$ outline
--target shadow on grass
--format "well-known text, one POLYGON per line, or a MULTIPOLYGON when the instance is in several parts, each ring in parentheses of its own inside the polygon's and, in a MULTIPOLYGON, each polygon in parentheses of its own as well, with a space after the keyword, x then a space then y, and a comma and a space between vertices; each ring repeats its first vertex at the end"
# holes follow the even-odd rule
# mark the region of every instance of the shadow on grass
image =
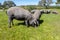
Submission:
MULTIPOLYGON (((22 25, 26 26, 25 23, 26 22, 20 22, 22 23, 17 23, 16 26, 22 25)), ((39 24, 38 26, 39 26, 45 21, 41 20, 38 20, 39 24)), ((30 24, 29 26, 31 26, 30 24)))
POLYGON ((18 26, 21 25, 25 25, 25 22, 23 22, 15 24, 18 26))
POLYGON ((41 24, 45 21, 42 20, 38 20, 39 24, 41 24))
POLYGON ((37 27, 41 25, 44 21, 42 20, 38 20, 39 24, 38 26, 37 24, 37 27))

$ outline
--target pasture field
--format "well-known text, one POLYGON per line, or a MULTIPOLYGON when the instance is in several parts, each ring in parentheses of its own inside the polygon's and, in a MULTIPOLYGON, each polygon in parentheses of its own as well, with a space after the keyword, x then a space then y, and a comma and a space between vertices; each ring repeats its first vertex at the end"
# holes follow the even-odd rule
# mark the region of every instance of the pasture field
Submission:
POLYGON ((0 11, 0 40, 60 40, 60 9, 51 9, 49 10, 54 10, 58 11, 58 14, 43 14, 40 20, 41 20, 41 22, 40 26, 36 27, 38 28, 31 27, 33 26, 28 27, 23 24, 23 21, 20 21, 14 20, 14 26, 13 26, 10 28, 8 28, 8 16, 7 16, 5 11, 0 11), (20 25, 17 24, 20 23, 20 25))

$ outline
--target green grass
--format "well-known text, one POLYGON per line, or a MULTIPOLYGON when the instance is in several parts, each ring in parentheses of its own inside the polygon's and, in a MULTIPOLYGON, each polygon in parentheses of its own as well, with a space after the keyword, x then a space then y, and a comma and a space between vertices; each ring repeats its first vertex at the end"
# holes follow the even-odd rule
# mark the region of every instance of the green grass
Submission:
POLYGON ((41 24, 39 24, 41 25, 36 28, 29 26, 31 27, 28 27, 24 25, 16 25, 20 22, 21 23, 23 22, 21 21, 14 20, 14 24, 16 24, 10 28, 8 28, 8 17, 5 12, 0 12, 0 40, 60 40, 60 13, 60 9, 49 9, 52 10, 57 10, 59 13, 57 14, 43 14, 41 18, 42 21, 43 19, 43 23, 41 24))

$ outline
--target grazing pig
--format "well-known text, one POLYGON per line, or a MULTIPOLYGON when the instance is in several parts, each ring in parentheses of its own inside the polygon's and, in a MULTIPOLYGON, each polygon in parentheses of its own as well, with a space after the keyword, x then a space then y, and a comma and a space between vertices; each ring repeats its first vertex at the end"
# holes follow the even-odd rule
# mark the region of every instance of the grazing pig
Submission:
POLYGON ((7 10, 7 14, 9 19, 8 18, 9 26, 10 28, 11 26, 11 21, 13 26, 13 19, 22 20, 24 20, 26 25, 28 26, 28 21, 32 19, 33 18, 31 13, 29 11, 19 7, 12 7, 7 10))
POLYGON ((51 12, 54 14, 58 14, 58 12, 56 11, 51 12))
POLYGON ((39 25, 39 20, 43 12, 44 13, 45 13, 44 10, 32 10, 31 12, 35 14, 33 14, 34 20, 31 22, 36 21, 34 23, 37 25, 39 25))

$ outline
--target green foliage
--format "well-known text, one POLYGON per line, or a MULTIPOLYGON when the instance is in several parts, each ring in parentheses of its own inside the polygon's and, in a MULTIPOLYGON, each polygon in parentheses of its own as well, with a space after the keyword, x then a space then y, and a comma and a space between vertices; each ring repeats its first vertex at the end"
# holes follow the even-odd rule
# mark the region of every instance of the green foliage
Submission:
POLYGON ((13 1, 4 1, 3 6, 5 8, 9 8, 13 6, 17 6, 16 5, 13 1))
POLYGON ((34 9, 36 9, 36 5, 29 5, 25 6, 22 6, 23 8, 29 10, 30 11, 34 9))
POLYGON ((52 9, 60 9, 60 6, 50 6, 49 9, 51 8, 52 9))
POLYGON ((36 8, 33 6, 27 6, 27 9, 30 11, 36 8))
MULTIPOLYGON (((27 6, 21 6, 21 7, 26 9, 30 11, 34 9, 45 9, 47 8, 46 7, 40 6, 33 5, 35 6, 32 5, 28 6, 30 5, 27 6)), ((56 9, 60 9, 60 6, 49 6, 47 9, 56 9)))
POLYGON ((36 9, 40 9, 38 10, 43 9, 47 9, 45 7, 37 5, 29 5, 25 6, 19 6, 30 11, 36 9))
POLYGON ((60 0, 57 0, 57 3, 60 3, 60 0))
POLYGON ((10 28, 8 28, 8 17, 5 11, 0 11, 0 40, 60 40, 60 13, 60 9, 50 9, 51 11, 56 10, 59 12, 58 14, 43 14, 40 20, 43 20, 42 24, 39 24, 41 25, 36 28, 29 26, 31 27, 28 27, 24 25, 20 24, 21 25, 16 25, 19 23, 23 23, 23 21, 20 21, 14 20, 14 24, 16 24, 10 28))

